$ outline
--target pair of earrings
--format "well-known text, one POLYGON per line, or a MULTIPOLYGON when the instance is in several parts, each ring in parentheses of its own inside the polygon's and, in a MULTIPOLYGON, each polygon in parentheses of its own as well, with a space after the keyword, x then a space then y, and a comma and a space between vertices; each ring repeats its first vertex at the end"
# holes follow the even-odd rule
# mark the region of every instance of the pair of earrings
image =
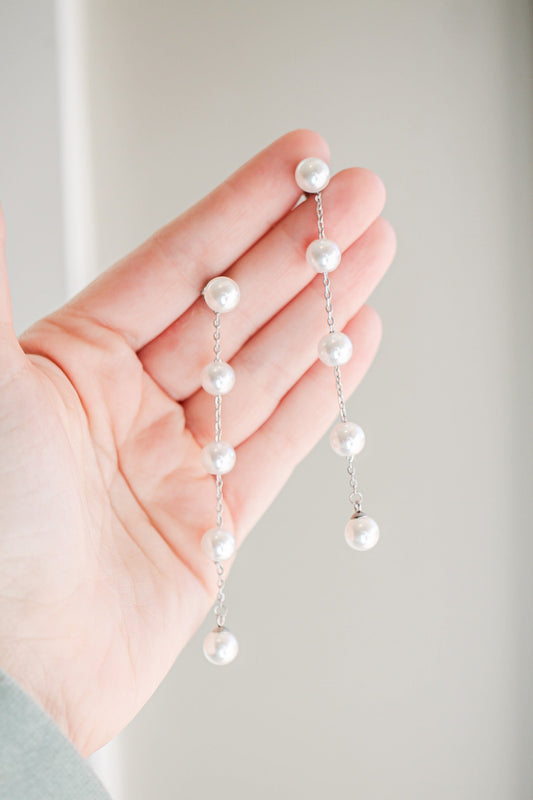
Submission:
MULTIPOLYGON (((315 271, 323 275, 325 306, 329 331, 318 342, 318 356, 324 364, 333 368, 339 409, 340 422, 330 432, 330 443, 334 452, 345 458, 350 488, 349 500, 353 508, 353 514, 345 528, 346 543, 355 550, 366 551, 378 542, 379 530, 377 523, 362 511, 362 496, 358 489, 354 461, 365 445, 365 435, 360 426, 348 420, 340 367, 351 359, 353 350, 352 341, 343 333, 335 330, 329 273, 336 269, 341 261, 341 251, 336 243, 326 238, 321 194, 328 184, 330 177, 329 166, 321 158, 312 157, 302 160, 296 167, 295 174, 296 184, 308 195, 314 195, 316 206, 318 238, 310 243, 306 251, 306 260, 315 271)), ((201 458, 205 471, 215 476, 216 501, 215 508, 215 526, 204 534, 200 544, 207 558, 213 561, 217 572, 217 594, 214 609, 217 627, 205 637, 203 648, 206 659, 216 665, 230 664, 238 654, 238 643, 235 635, 224 626, 226 621, 224 562, 234 555, 236 547, 233 533, 223 527, 223 475, 231 471, 237 461, 233 447, 222 439, 221 409, 223 396, 233 389, 235 377, 232 367, 221 359, 221 315, 234 309, 240 300, 239 286, 231 279, 224 276, 211 279, 202 292, 205 302, 214 313, 213 349, 214 360, 203 369, 201 382, 204 390, 215 397, 215 439, 203 448, 201 458)))

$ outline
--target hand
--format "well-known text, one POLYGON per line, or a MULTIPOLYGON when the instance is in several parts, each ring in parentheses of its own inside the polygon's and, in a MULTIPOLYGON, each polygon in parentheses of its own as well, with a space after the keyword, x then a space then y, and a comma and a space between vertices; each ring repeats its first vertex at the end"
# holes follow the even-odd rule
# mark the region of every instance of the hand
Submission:
MULTIPOLYGON (((336 416, 336 400, 331 370, 316 361, 316 343, 325 330, 321 279, 305 264, 305 246, 317 235, 314 199, 294 207, 300 194, 293 177, 296 164, 309 154, 329 158, 326 143, 311 131, 294 131, 270 145, 194 207, 161 230, 59 310, 34 325, 17 341, 12 327, 4 254, 5 226, 0 216, 0 446, 0 664, 42 705, 85 756, 99 748, 125 726, 149 698, 208 612, 216 593, 216 571, 200 550, 200 538, 214 522, 214 480, 200 466, 200 448, 213 438, 214 402, 199 386, 201 368, 212 359, 212 315, 199 293, 212 276, 228 273, 241 287, 241 304, 223 319, 223 356, 236 370, 236 386, 223 405, 223 436, 236 447, 237 465, 225 479, 226 520, 240 543, 302 459, 336 416)), ((352 392, 373 359, 381 335, 378 315, 363 304, 393 258, 394 234, 380 215, 385 199, 381 180, 365 169, 348 169, 336 175, 323 195, 327 233, 343 250, 343 263, 332 279, 337 325, 354 340, 354 357, 343 369, 346 392, 352 392)))

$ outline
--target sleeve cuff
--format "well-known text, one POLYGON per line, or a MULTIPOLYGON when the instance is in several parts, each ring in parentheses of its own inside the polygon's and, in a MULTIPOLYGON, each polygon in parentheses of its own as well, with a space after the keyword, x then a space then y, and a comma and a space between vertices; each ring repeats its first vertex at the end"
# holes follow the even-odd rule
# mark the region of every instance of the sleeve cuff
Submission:
POLYGON ((112 800, 86 761, 43 709, 4 671, 0 668, 0 800, 112 800))

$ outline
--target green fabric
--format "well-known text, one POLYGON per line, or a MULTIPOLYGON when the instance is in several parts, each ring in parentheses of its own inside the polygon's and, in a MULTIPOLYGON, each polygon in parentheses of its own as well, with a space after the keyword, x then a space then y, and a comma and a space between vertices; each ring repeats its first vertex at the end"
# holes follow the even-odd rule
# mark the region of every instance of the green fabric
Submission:
POLYGON ((7 673, 0 669, 0 800, 110 800, 110 797, 86 761, 45 712, 7 673))

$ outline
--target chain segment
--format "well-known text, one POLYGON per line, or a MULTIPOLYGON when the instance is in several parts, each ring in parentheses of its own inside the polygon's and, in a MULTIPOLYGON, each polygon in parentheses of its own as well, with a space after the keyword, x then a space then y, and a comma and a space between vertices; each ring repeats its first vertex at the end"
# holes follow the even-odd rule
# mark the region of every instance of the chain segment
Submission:
MULTIPOLYGON (((214 563, 218 574, 217 584, 217 593, 214 611, 217 625, 220 627, 224 626, 227 613, 227 609, 224 603, 225 599, 225 586, 224 567, 222 563, 218 561, 214 563)), ((222 528, 223 524, 223 479, 221 474, 217 474, 215 482, 216 496, 216 528, 222 528)), ((220 313, 216 312, 213 323, 214 327, 213 336, 214 344, 213 349, 215 362, 221 362, 221 320, 220 313)), ((215 394, 215 441, 219 443, 222 439, 222 394, 215 394)))
POLYGON ((214 318, 214 331, 213 335, 214 343, 214 359, 216 362, 220 362, 221 342, 221 332, 220 328, 221 324, 220 313, 216 312, 214 318))
MULTIPOLYGON (((350 489, 349 500, 353 507, 354 514, 361 512, 363 496, 358 489, 358 482, 355 475, 354 456, 347 456, 346 463, 350 489)), ((323 276, 325 307, 329 332, 335 333, 335 322, 333 310, 331 284, 328 271, 324 271, 323 276)), ((339 410, 339 417, 342 423, 347 422, 346 406, 340 366, 336 365, 334 369, 336 388, 339 410)), ((325 230, 323 208, 321 192, 317 192, 314 196, 316 205, 317 223, 319 239, 325 239, 325 230)))
POLYGON ((315 196, 317 219, 317 223, 318 229, 319 239, 325 238, 324 222, 323 211, 322 199, 321 192, 317 192, 314 196, 315 196))
POLYGON ((215 562, 215 566, 218 574, 216 604, 215 602, 214 611, 217 625, 220 627, 224 627, 227 613, 227 609, 224 603, 225 599, 225 587, 224 568, 221 562, 215 562))

